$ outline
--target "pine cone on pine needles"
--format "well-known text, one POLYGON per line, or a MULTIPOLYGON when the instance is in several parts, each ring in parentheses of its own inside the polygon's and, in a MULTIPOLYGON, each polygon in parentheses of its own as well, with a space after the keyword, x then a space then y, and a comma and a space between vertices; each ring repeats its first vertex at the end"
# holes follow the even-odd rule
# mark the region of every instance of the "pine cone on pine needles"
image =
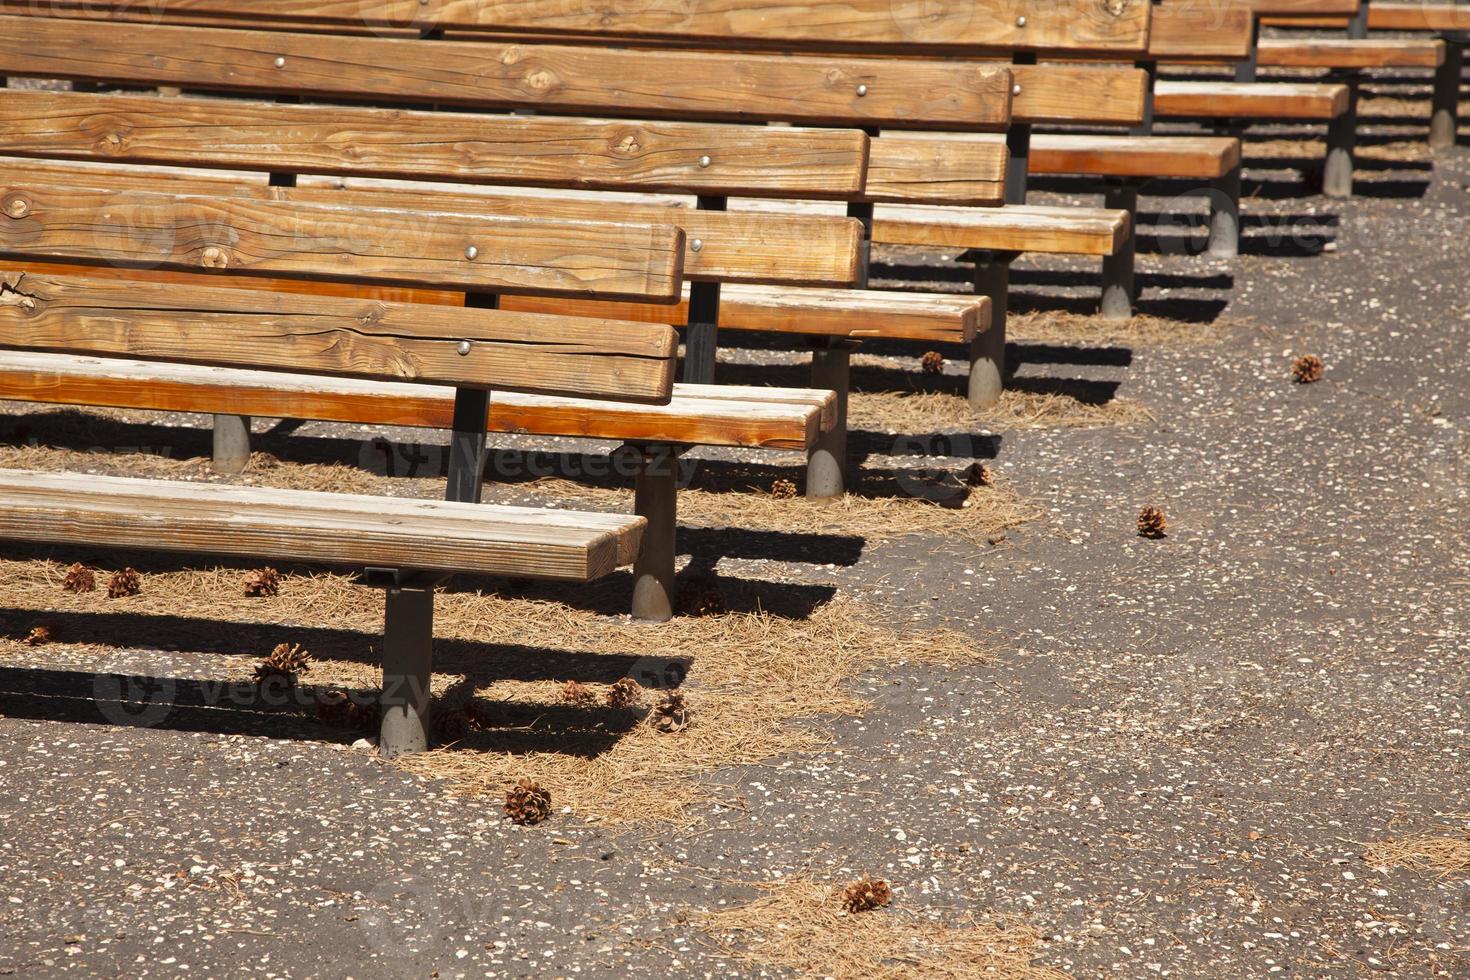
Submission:
POLYGON ((684 695, 677 691, 669 691, 655 707, 650 716, 650 723, 658 731, 671 734, 684 730, 690 724, 690 712, 684 695))
POLYGON ((888 883, 881 879, 873 880, 865 873, 862 878, 845 887, 842 897, 843 905, 848 912, 854 914, 874 910, 889 904, 892 897, 891 889, 888 883))
POLYGON ((113 599, 139 595, 141 591, 141 576, 135 569, 128 567, 113 573, 108 582, 108 598, 113 599))
POLYGON ((727 607, 722 596, 716 587, 715 579, 705 576, 698 576, 682 583, 679 588, 676 602, 677 610, 680 615, 694 617, 721 615, 727 612, 727 607))
POLYGON ((991 487, 994 483, 994 475, 992 470, 983 464, 976 462, 969 467, 966 473, 966 484, 971 487, 991 487))
POLYGON ((1323 377, 1325 366, 1321 358, 1314 355, 1307 355, 1294 360, 1292 367, 1293 375, 1296 381, 1301 384, 1310 384, 1320 381, 1323 377))
POLYGON ((366 698, 349 694, 339 690, 331 689, 318 692, 316 696, 316 710, 318 718, 326 723, 345 728, 372 731, 381 724, 381 706, 377 697, 366 698))
POLYGON ((1162 510, 1153 506, 1146 506, 1141 511, 1137 520, 1137 527, 1138 535, 1145 538, 1158 539, 1165 537, 1167 529, 1167 520, 1162 510))
POLYGON ((86 593, 95 591, 96 587, 95 575, 91 569, 80 563, 74 563, 67 569, 62 586, 64 591, 74 593, 86 593))
POLYGON ((507 792, 504 810, 507 816, 515 823, 521 825, 533 825, 541 823, 551 815, 551 797, 549 792, 536 783, 523 777, 516 786, 507 792))
POLYGON ((775 499, 793 499, 797 494, 797 486, 793 481, 785 479, 777 479, 772 483, 770 491, 771 496, 775 499))
POLYGON ((275 569, 268 566, 252 571, 246 576, 244 584, 244 596, 249 597, 273 597, 277 595, 279 590, 279 574, 275 569))
POLYGON ((271 654, 265 658, 255 671, 255 680, 262 686, 273 682, 282 683, 287 687, 294 686, 300 674, 309 672, 310 653, 297 644, 283 643, 275 647, 271 654))
POLYGON ((563 701, 570 704, 583 707, 590 706, 598 701, 596 693, 585 685, 576 681, 568 681, 562 690, 563 701))
POLYGON ((934 351, 929 351, 923 355, 921 363, 923 372, 927 374, 937 375, 943 373, 946 362, 944 356, 940 352, 934 351))
POLYGON ((634 679, 630 677, 624 677, 611 685, 607 693, 607 704, 613 708, 629 708, 641 703, 644 691, 641 685, 634 679))
POLYGON ((23 642, 29 646, 38 646, 56 642, 58 638, 59 630, 54 624, 42 623, 33 627, 23 642))

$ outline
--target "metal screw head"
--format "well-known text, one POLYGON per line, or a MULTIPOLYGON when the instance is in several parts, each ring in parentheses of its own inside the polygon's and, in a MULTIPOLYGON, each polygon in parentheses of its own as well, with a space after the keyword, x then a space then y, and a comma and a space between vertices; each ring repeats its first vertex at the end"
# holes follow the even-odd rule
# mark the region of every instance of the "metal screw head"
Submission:
POLYGON ((1020 84, 1014 84, 1012 90, 1013 96, 1018 96, 1022 93, 1022 88, 1020 84))
POLYGON ((277 56, 274 61, 275 68, 284 68, 286 63, 286 59, 282 56, 277 56))
POLYGON ((465 250, 465 257, 469 260, 473 260, 477 258, 479 253, 477 246, 470 245, 465 250))
POLYGON ((1025 27, 1028 19, 1024 16, 1019 16, 1016 21, 1017 27, 1025 27))
POLYGON ((471 343, 467 340, 461 340, 457 346, 457 351, 460 356, 467 356, 471 350, 471 343))
POLYGON ((701 239, 693 239, 690 243, 690 248, 692 251, 697 253, 702 251, 703 244, 701 239))
POLYGON ((699 167, 703 168, 707 168, 711 165, 712 161, 710 156, 707 155, 699 157, 698 163, 699 167))
POLYGON ((856 91, 857 96, 862 97, 866 96, 868 93, 868 86, 865 84, 858 84, 856 91))

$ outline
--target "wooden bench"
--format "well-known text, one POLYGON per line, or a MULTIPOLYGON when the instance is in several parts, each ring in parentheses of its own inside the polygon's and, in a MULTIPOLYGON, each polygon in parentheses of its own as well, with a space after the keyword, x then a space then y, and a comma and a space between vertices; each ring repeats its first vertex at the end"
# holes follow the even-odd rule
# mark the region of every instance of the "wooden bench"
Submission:
POLYGON ((391 756, 428 747, 434 586, 448 574, 510 575, 573 582, 590 581, 638 558, 642 518, 480 505, 490 389, 664 403, 671 397, 676 335, 660 326, 245 289, 58 275, 43 270, 47 261, 205 271, 218 278, 256 273, 413 287, 673 298, 682 282, 683 233, 671 226, 492 218, 423 212, 10 184, 0 200, 0 343, 11 349, 166 362, 453 388, 446 502, 19 471, 0 471, 0 539, 64 545, 184 552, 362 568, 362 582, 386 589, 381 750, 391 756))

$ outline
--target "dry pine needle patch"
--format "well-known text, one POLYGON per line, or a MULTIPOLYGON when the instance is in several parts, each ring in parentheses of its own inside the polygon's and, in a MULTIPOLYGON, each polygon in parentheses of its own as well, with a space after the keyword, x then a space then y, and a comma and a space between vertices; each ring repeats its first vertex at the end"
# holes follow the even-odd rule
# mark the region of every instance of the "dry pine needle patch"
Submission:
POLYGON ((1011 980, 1062 980, 1067 974, 1032 962, 1041 939, 1035 931, 1022 925, 1005 925, 968 918, 954 923, 935 922, 899 909, 885 908, 851 915, 844 907, 843 889, 803 879, 757 885, 764 895, 747 905, 690 916, 727 955, 754 966, 777 967, 816 976, 892 980, 927 978, 1011 980))
POLYGON ((1454 836, 1425 834, 1373 843, 1363 854, 1363 859, 1374 866, 1401 866, 1417 870, 1438 872, 1442 875, 1452 875, 1470 872, 1470 830, 1461 830, 1454 836))
POLYGON ((925 433, 976 427, 991 431, 1060 428, 1084 428, 1137 424, 1152 421, 1153 417, 1142 404, 1128 399, 1116 398, 1100 403, 1089 402, 1061 393, 1040 393, 1006 390, 995 404, 981 409, 972 408, 965 396, 948 392, 855 391, 850 395, 849 418, 852 427, 886 432, 925 433))

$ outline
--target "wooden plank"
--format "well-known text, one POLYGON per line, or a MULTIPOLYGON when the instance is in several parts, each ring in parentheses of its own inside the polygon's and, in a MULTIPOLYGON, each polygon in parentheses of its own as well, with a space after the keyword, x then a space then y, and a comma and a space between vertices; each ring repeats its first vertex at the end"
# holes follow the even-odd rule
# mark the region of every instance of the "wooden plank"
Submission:
POLYGON ((9 90, 0 102, 0 140, 8 156, 59 157, 151 164, 452 180, 468 182, 842 198, 863 188, 868 141, 863 132, 669 122, 614 121, 261 103, 247 101, 9 90))
POLYGON ((0 271, 0 344, 11 347, 333 375, 662 402, 670 397, 676 340, 672 331, 638 324, 519 316, 498 311, 412 305, 146 283, 29 275, 12 269, 0 271))
MULTIPOLYGON (((872 290, 783 289, 755 286, 729 286, 722 291, 721 328, 861 339, 884 338, 963 343, 989 328, 990 306, 985 297, 872 290)), ((575 300, 563 301, 529 297, 507 297, 506 308, 578 316, 607 316, 632 320, 652 320, 664 308, 643 304, 575 300)), ((687 322, 687 302, 678 306, 677 322, 687 322)))
POLYGON ((363 280, 432 288, 450 287, 497 292, 538 292, 671 299, 678 295, 685 244, 683 233, 672 226, 481 217, 427 211, 387 210, 304 203, 161 195, 36 184, 0 184, 0 251, 7 255, 125 265, 363 280))
POLYGON ((1155 85, 1155 109, 1160 116, 1208 118, 1254 118, 1327 120, 1335 118, 1347 111, 1348 91, 1346 85, 1327 83, 1300 83, 1278 82, 1246 83, 1203 81, 1161 81, 1155 85))
POLYGON ((1155 8, 1151 30, 1149 54, 1154 59, 1171 61, 1212 60, 1239 61, 1248 57, 1254 36, 1251 7, 1243 0, 1199 2, 1195 0, 1167 0, 1155 8))
POLYGON ((1370 39, 1313 38, 1309 39, 1261 39, 1259 46, 1259 65, 1274 67, 1333 68, 1437 68, 1445 60, 1445 45, 1443 41, 1431 39, 1370 39))
MULTIPOLYGON (((530 219, 591 220, 641 224, 668 224, 685 230, 687 242, 701 241, 699 252, 687 247, 683 261, 686 280, 802 285, 852 285, 857 279, 862 243, 861 223, 845 217, 759 215, 694 210, 694 197, 635 195, 541 189, 521 189, 369 178, 301 175, 296 188, 268 187, 265 174, 233 174, 125 165, 61 162, 0 157, 0 182, 46 181, 114 190, 138 189, 201 196, 233 195, 247 198, 400 209, 404 208, 530 219)), ((444 301, 423 290, 399 290, 406 296, 380 295, 382 299, 462 303, 461 293, 443 293, 444 301)), ((360 295, 363 287, 337 284, 338 295, 360 295)), ((309 282, 281 287, 300 292, 319 292, 309 282)), ((978 186, 956 182, 956 195, 978 186)), ((276 288, 280 279, 251 288, 276 288)))
MULTIPOLYGON (((864 48, 913 47, 1142 52, 1147 49, 1149 5, 1141 0, 1012 0, 994 5, 897 3, 892 0, 840 0, 795 6, 786 0, 710 0, 696 4, 675 0, 647 0, 637 3, 570 4, 562 0, 436 0, 320 0, 306 8, 294 0, 151 0, 146 9, 157 20, 184 14, 206 14, 240 21, 259 18, 272 22, 308 21, 410 27, 422 30, 449 29, 722 40, 788 45, 794 42, 864 48)), ((130 0, 61 0, 47 8, 85 7, 103 11, 129 5, 130 0)))
POLYGON ((335 565, 394 567, 586 582, 606 574, 634 556, 644 523, 640 517, 480 505, 73 474, 0 471, 0 539, 71 545, 210 554, 335 565))
POLYGON ((1147 72, 1139 69, 1095 66, 1046 64, 1037 66, 1013 66, 1013 80, 1020 91, 1013 95, 1012 114, 1013 121, 1025 123, 1065 123, 1111 125, 1135 124, 1142 121, 1149 81, 1147 72))
MULTIPOLYGON (((445 429, 452 427, 455 389, 446 387, 62 354, 9 351, 0 366, 0 400, 166 411, 445 429)), ((650 405, 497 391, 492 398, 487 426, 488 432, 804 451, 835 424, 835 393, 820 390, 676 384, 668 405, 650 405)))
POLYGON ((532 107, 559 112, 609 112, 682 118, 820 123, 961 122, 1003 129, 1008 119, 1009 81, 1005 66, 901 60, 763 55, 753 53, 597 47, 592 46, 340 36, 325 44, 320 37, 305 34, 167 26, 122 31, 103 23, 42 18, 0 17, 0 74, 62 78, 409 103, 436 102, 482 108, 532 107))
MULTIPOLYGON (((1080 174, 1116 177, 1214 179, 1227 174, 1240 161, 1240 141, 1236 137, 1033 133, 1030 144, 1029 173, 1050 175, 1080 174)), ((925 133, 916 135, 911 139, 952 144, 977 144, 1004 148, 999 138, 987 135, 925 133)), ((874 159, 880 154, 887 135, 874 140, 874 159)))
POLYGON ((880 202, 974 205, 997 205, 1004 202, 1006 170, 1008 155, 1004 142, 997 139, 983 139, 977 136, 945 140, 926 139, 922 137, 886 135, 873 139, 865 200, 880 202))
POLYGON ((1359 8, 1359 0, 1243 0, 1257 16, 1285 18, 1327 16, 1338 15, 1351 17, 1359 8))
POLYGON ((1444 2, 1403 3, 1375 1, 1369 8, 1369 27, 1373 29, 1414 31, 1423 30, 1455 32, 1470 32, 1470 5, 1444 2))

